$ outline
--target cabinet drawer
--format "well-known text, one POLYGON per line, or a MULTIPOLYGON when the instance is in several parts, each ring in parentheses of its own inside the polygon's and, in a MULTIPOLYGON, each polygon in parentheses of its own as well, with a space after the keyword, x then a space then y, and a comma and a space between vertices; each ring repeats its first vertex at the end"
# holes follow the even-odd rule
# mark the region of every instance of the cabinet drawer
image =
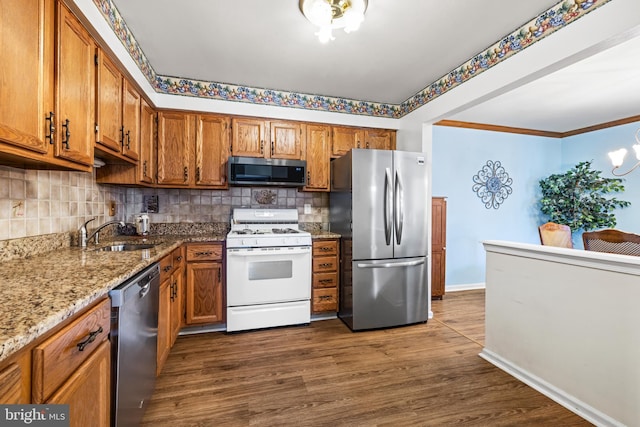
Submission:
POLYGON ((333 256, 327 257, 313 257, 313 273, 319 272, 328 271, 337 271, 337 257, 333 256))
POLYGON ((222 244, 189 244, 187 247, 187 261, 203 261, 218 260, 222 259, 222 244))
POLYGON ((160 270, 160 282, 167 280, 171 276, 173 268, 173 254, 169 254, 160 260, 159 266, 160 270))
POLYGON ((330 272, 328 273, 317 273, 313 274, 313 288, 326 288, 337 287, 338 283, 338 276, 337 272, 330 272))
POLYGON ((326 240, 322 241, 313 241, 313 256, 337 255, 337 240, 326 240))
POLYGON ((173 251, 172 253, 172 257, 173 269, 176 270, 184 266, 185 260, 184 246, 181 246, 173 251))
POLYGON ((321 289, 312 289, 312 311, 314 312, 337 311, 337 288, 325 288, 321 289))
POLYGON ((32 391, 34 403, 43 403, 92 353, 102 342, 107 339, 110 331, 110 320, 111 304, 110 299, 107 298, 83 314, 63 329, 36 347, 33 351, 33 378, 32 391))

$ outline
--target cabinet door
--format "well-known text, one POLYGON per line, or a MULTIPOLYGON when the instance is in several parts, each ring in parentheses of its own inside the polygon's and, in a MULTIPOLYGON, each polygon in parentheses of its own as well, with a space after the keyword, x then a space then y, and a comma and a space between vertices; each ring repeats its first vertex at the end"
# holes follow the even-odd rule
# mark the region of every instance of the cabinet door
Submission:
POLYGON ((269 154, 271 158, 290 159, 302 160, 302 147, 301 143, 302 137, 302 123, 279 121, 271 121, 269 124, 269 130, 271 138, 271 145, 269 154))
POLYGON ((432 298, 441 298, 445 293, 446 252, 446 198, 438 197, 440 198, 432 198, 432 257, 431 261, 432 265, 431 280, 431 294, 432 298))
POLYGON ((122 75, 116 66, 104 53, 101 49, 97 49, 96 119, 97 126, 96 139, 96 143, 109 149, 120 154, 124 135, 122 124, 122 75))
POLYGON ((48 142, 46 138, 49 128, 45 122, 45 118, 52 107, 50 102, 52 77, 50 77, 53 51, 49 52, 45 40, 50 39, 48 25, 45 25, 46 12, 53 3, 49 0, 3 0, 0 4, 0 15, 2 22, 0 29, 0 57, 2 61, 0 73, 0 140, 42 154, 48 152, 48 142))
POLYGON ((183 285, 184 269, 181 268, 174 271, 171 278, 171 293, 170 328, 170 347, 173 346, 177 338, 182 325, 183 311, 183 285))
POLYGON ((318 191, 328 191, 330 178, 330 127, 323 125, 316 125, 308 124, 306 127, 305 149, 307 165, 307 180, 305 190, 318 191))
POLYGON ((140 95, 134 86, 127 80, 123 78, 123 118, 122 120, 124 132, 123 139, 122 153, 129 158, 136 161, 139 159, 140 145, 140 111, 141 99, 140 95))
POLYGON ((197 324, 215 323, 223 321, 222 286, 221 276, 222 264, 218 262, 196 262, 187 264, 186 315, 186 324, 190 325, 197 324))
POLYGON ((60 1, 58 7, 57 38, 56 97, 57 124, 56 156, 77 163, 89 166, 93 166, 93 154, 95 121, 94 110, 95 67, 94 63, 95 47, 94 41, 80 23, 60 1))
POLYGON ((267 129, 265 121, 257 119, 234 118, 232 121, 232 136, 231 151, 233 156, 265 157, 265 139, 267 139, 267 129))
POLYGON ((143 183, 154 184, 155 168, 155 134, 156 112, 141 98, 140 115, 140 157, 138 167, 138 180, 143 183))
POLYGON ((364 136, 362 130, 357 128, 341 127, 332 127, 332 144, 331 157, 339 157, 345 154, 354 148, 363 148, 363 142, 364 136))
POLYGON ((226 172, 227 159, 229 155, 229 119, 224 117, 204 115, 198 115, 196 119, 196 161, 195 184, 198 186, 223 187, 227 187, 226 172))
POLYGON ((375 149, 381 149, 390 150, 395 149, 395 131, 389 130, 369 129, 364 130, 364 135, 365 143, 364 148, 375 149))
POLYGON ((178 185, 183 186, 189 185, 190 177, 189 165, 191 156, 190 152, 192 139, 191 116, 183 113, 167 112, 159 112, 158 116, 157 179, 158 184, 178 185))
POLYGON ((102 427, 110 425, 110 404, 111 400, 110 393, 111 364, 110 355, 110 342, 104 340, 96 350, 69 378, 51 397, 46 403, 51 404, 69 404, 70 416, 70 427, 102 427))
POLYGON ((168 356, 171 344, 170 345, 171 333, 170 329, 171 325, 171 311, 172 281, 170 276, 169 279, 165 280, 160 284, 159 291, 158 331, 157 338, 157 360, 156 375, 160 375, 161 371, 168 356))

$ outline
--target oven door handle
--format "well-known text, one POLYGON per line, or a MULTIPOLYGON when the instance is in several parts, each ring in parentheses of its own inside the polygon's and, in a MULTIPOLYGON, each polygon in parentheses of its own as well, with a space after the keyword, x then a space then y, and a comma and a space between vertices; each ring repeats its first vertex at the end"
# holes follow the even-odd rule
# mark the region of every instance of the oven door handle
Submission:
POLYGON ((247 257, 256 256, 279 255, 277 256, 292 254, 307 254, 311 252, 311 247, 284 247, 276 249, 255 248, 253 249, 227 249, 227 256, 240 256, 247 257))

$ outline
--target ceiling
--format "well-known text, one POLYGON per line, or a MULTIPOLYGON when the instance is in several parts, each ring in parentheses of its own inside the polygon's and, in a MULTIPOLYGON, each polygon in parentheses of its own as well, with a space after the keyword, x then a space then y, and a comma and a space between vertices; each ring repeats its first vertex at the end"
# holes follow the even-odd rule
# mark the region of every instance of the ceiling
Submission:
MULTIPOLYGON (((501 39, 556 4, 559 0, 540 0, 525 2, 509 0, 370 0, 364 22, 358 32, 347 34, 340 30, 334 32, 335 40, 322 45, 314 34, 315 29, 300 12, 297 0, 246 0, 224 1, 198 0, 112 0, 156 73, 161 76, 173 77, 388 104, 400 104, 501 39)), ((563 132, 640 114, 640 105, 636 94, 640 94, 640 38, 585 60, 446 119, 557 132, 563 132), (574 112, 569 121, 566 112, 574 112)))

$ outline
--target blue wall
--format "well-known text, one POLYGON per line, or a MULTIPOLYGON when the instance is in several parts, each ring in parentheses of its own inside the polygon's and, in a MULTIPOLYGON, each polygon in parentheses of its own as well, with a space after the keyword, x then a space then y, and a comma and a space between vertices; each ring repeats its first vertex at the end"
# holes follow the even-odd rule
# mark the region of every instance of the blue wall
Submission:
MULTIPOLYGON (((631 146, 636 142, 634 136, 640 126, 640 122, 633 123, 569 137, 562 140, 562 170, 569 169, 579 162, 591 160, 594 169, 603 171, 603 177, 614 177, 611 173, 612 168, 607 153, 620 148, 626 148, 628 152, 623 165, 619 171, 625 172, 638 161, 631 146)), ((640 221, 638 217, 638 209, 640 205, 640 168, 623 177, 625 188, 625 192, 614 195, 618 198, 632 202, 630 207, 616 210, 617 228, 623 230, 640 234, 640 221)), ((574 236, 574 241, 580 249, 582 246, 581 236, 577 240, 574 236)))
POLYGON ((447 197, 447 245, 446 286, 483 283, 485 279, 485 252, 481 242, 485 240, 505 240, 532 243, 539 243, 537 227, 544 222, 537 206, 539 195, 538 180, 561 170, 561 141, 557 139, 450 127, 434 126, 432 150, 433 159, 432 180, 432 195, 447 197), (487 209, 472 189, 473 183, 472 178, 489 160, 500 161, 513 181, 512 193, 498 209, 487 209))
MULTIPOLYGON (((433 159, 432 182, 432 195, 447 197, 447 251, 446 286, 453 289, 457 285, 479 284, 485 281, 485 254, 481 241, 495 239, 531 243, 539 243, 537 227, 548 220, 539 211, 540 192, 538 181, 553 173, 563 172, 582 161, 593 160, 593 168, 603 171, 603 176, 613 177, 607 153, 615 149, 623 147, 628 149, 627 160, 621 169, 626 170, 636 162, 632 146, 635 142, 634 136, 640 124, 636 123, 614 127, 562 139, 548 138, 450 127, 434 126, 432 149, 433 159), (472 178, 488 160, 500 161, 513 181, 513 192, 497 210, 485 208, 472 189, 472 178)), ((640 234, 640 224, 635 207, 640 206, 640 168, 623 178, 626 190, 617 197, 631 202, 633 207, 617 210, 616 215, 618 221, 617 228, 640 234)), ((576 233, 573 240, 577 248, 582 248, 580 233, 576 233)))

